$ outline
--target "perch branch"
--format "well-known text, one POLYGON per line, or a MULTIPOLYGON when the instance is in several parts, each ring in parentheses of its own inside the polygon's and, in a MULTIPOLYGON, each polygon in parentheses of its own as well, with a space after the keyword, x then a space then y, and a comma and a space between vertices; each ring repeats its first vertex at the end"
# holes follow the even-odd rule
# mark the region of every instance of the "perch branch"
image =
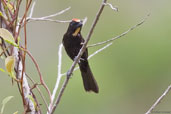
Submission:
POLYGON ((96 15, 95 19, 87 36, 85 41, 81 49, 80 50, 80 51, 77 56, 68 72, 67 71, 67 76, 58 95, 58 96, 52 109, 52 110, 51 114, 53 114, 56 108, 60 101, 65 89, 67 85, 71 75, 72 75, 72 71, 73 72, 76 65, 81 57, 81 56, 84 52, 88 43, 88 41, 89 41, 95 27, 98 21, 103 10, 105 5, 103 4, 106 3, 107 0, 103 0, 99 10, 97 14, 96 15))
MULTIPOLYGON (((54 99, 57 91, 59 87, 60 81, 62 77, 63 76, 67 74, 68 73, 65 73, 61 74, 62 60, 62 49, 63 45, 61 44, 59 45, 58 58, 58 74, 56 82, 55 87, 53 90, 52 97, 52 104, 54 101, 54 99)), ((105 49, 112 45, 112 43, 110 43, 101 48, 96 51, 88 57, 88 59, 92 58, 94 56, 105 49)), ((79 69, 79 67, 78 67, 74 69, 74 71, 79 69)), ((50 106, 49 104, 49 108, 50 110, 50 106)))
POLYGON ((104 44, 108 43, 120 38, 121 37, 125 36, 127 34, 131 31, 143 24, 150 15, 149 13, 144 19, 137 24, 128 29, 128 30, 117 36, 108 40, 94 44, 88 46, 88 47, 92 47, 104 44))

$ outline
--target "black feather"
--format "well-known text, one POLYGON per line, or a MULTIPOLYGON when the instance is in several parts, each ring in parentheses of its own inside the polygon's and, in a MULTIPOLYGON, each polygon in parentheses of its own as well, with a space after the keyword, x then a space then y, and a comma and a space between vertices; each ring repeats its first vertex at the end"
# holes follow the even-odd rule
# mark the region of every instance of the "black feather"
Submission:
MULTIPOLYGON (((77 32, 79 33, 75 36, 73 36, 73 34, 79 26, 81 28, 83 23, 79 22, 72 21, 69 26, 67 32, 64 34, 63 39, 63 44, 68 56, 73 60, 74 60, 76 56, 77 56, 79 52, 82 47, 82 45, 84 42, 84 40, 81 34, 81 32, 77 32)), ((100 92, 99 91, 99 89, 96 81, 93 75, 91 70, 87 59, 88 57, 88 50, 87 48, 81 57, 79 64, 79 66, 81 73, 83 81, 84 87, 86 91, 92 91, 96 93, 100 92)))

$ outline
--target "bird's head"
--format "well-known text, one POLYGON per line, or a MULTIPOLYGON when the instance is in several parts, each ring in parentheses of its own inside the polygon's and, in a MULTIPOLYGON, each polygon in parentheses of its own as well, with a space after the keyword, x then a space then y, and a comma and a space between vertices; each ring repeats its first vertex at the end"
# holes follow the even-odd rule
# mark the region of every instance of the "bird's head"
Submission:
POLYGON ((80 19, 75 18, 73 19, 72 20, 69 25, 67 32, 73 35, 73 36, 77 36, 78 34, 79 33, 80 33, 83 23, 82 22, 80 19))

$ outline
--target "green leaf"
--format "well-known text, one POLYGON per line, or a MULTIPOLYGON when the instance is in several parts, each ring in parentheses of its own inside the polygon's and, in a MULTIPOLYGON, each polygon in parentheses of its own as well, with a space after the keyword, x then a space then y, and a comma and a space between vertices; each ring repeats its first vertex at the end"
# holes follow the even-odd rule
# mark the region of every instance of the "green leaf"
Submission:
POLYGON ((1 28, 0 29, 0 35, 3 39, 3 40, 12 45, 16 47, 18 47, 20 46, 16 44, 13 36, 7 29, 1 28))
POLYGON ((0 29, 0 35, 3 39, 8 41, 11 42, 15 43, 14 39, 12 35, 7 29, 1 28, 0 29))
POLYGON ((5 70, 1 68, 0 69, 1 72, 5 72, 5 70))
POLYGON ((0 16, 4 18, 5 20, 6 18, 0 10, 0 16))
POLYGON ((3 16, 3 15, 1 11, 0 12, 0 16, 4 17, 3 16))
POLYGON ((34 107, 37 111, 37 104, 34 99, 31 95, 26 96, 33 102, 34 106, 34 107))
POLYGON ((15 75, 14 74, 15 61, 15 57, 13 56, 8 56, 5 60, 5 65, 6 69, 10 76, 14 79, 16 79, 15 75))
POLYGON ((12 42, 8 40, 5 40, 6 42, 16 47, 20 47, 14 42, 12 42))
POLYGON ((7 6, 10 11, 14 12, 14 6, 9 2, 7 2, 7 6))
POLYGON ((9 96, 5 98, 2 102, 1 114, 3 114, 5 106, 7 103, 8 102, 15 96, 9 96))
POLYGON ((18 40, 17 44, 19 47, 20 40, 21 40, 20 36, 18 36, 18 40))

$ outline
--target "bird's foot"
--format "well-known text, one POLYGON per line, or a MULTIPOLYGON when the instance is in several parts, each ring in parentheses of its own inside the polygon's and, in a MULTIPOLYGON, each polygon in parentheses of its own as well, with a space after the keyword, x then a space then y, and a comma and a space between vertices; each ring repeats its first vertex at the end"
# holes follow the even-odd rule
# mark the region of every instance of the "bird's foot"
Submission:
POLYGON ((76 61, 77 57, 76 55, 73 60, 76 61))
POLYGON ((67 78, 72 78, 70 77, 74 74, 69 71, 67 71, 67 75, 66 73, 67 78))
POLYGON ((85 61, 85 59, 84 58, 80 58, 80 60, 85 61))

